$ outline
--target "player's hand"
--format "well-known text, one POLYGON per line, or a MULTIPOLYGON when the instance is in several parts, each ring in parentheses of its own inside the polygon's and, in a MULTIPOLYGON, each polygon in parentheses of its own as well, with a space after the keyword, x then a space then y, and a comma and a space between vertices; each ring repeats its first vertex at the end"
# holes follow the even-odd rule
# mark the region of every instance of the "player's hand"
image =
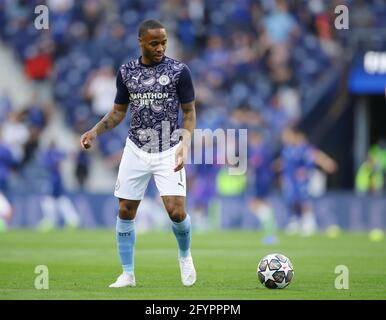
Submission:
POLYGON ((187 160, 188 152, 188 147, 184 144, 182 143, 177 149, 175 155, 175 161, 176 165, 174 169, 174 172, 176 172, 182 169, 187 160))
POLYGON ((91 131, 88 131, 81 136, 80 141, 81 146, 85 149, 89 149, 93 144, 93 143, 95 140, 97 135, 95 131, 93 130, 89 130, 91 131))

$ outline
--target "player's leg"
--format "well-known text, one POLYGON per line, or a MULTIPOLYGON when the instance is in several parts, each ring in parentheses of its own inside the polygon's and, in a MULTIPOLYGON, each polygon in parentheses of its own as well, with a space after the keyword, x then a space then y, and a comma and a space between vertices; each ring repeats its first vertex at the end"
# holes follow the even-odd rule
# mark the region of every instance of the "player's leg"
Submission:
POLYGON ((70 228, 78 228, 80 224, 80 218, 79 214, 71 201, 67 196, 61 195, 58 199, 58 206, 64 219, 65 225, 70 228))
POLYGON ((38 229, 41 231, 46 232, 51 230, 54 229, 57 223, 57 212, 56 199, 52 196, 47 195, 42 197, 41 203, 41 207, 43 215, 42 219, 39 223, 38 229))
POLYGON ((191 224, 190 217, 185 211, 185 197, 179 196, 163 196, 162 199, 169 216, 172 222, 172 230, 176 237, 178 244, 178 257, 186 257, 190 255, 191 231, 191 224))
POLYGON ((116 236, 118 252, 120 257, 123 272, 118 278, 115 283, 111 284, 110 287, 117 287, 134 286, 136 285, 134 273, 134 250, 136 237, 135 228, 135 218, 138 207, 140 203, 140 200, 133 200, 119 199, 119 212, 116 223, 116 236))
POLYGON ((149 168, 148 162, 137 155, 133 151, 129 146, 126 146, 124 151, 119 169, 117 181, 114 194, 119 200, 119 212, 116 223, 116 236, 118 251, 122 266, 123 272, 118 278, 116 282, 109 286, 114 287, 135 286, 134 267, 134 249, 136 237, 135 228, 135 219, 138 207, 143 197, 151 176, 149 168))
POLYGON ((172 227, 173 231, 176 236, 179 248, 179 257, 187 257, 190 253, 190 248, 191 226, 190 217, 185 210, 186 184, 186 175, 184 167, 179 172, 174 172, 174 155, 160 160, 154 163, 154 174, 155 182, 160 194, 167 212, 172 222, 172 227))
POLYGON ((301 206, 299 202, 295 199, 289 199, 291 200, 287 200, 286 204, 289 212, 289 221, 286 227, 286 233, 289 235, 293 235, 298 234, 300 230, 301 212, 301 206))
POLYGON ((301 235, 306 236, 310 236, 314 234, 317 230, 317 224, 316 219, 311 202, 306 200, 302 202, 301 207, 302 214, 301 217, 301 235))
POLYGON ((271 183, 271 177, 266 175, 261 176, 256 176, 255 180, 254 197, 250 203, 250 209, 255 214, 260 221, 264 234, 263 243, 268 244, 272 244, 277 243, 278 239, 276 233, 277 235, 277 228, 276 221, 273 208, 267 199, 269 195, 271 183))
POLYGON ((191 226, 190 217, 185 210, 186 184, 186 173, 184 168, 177 172, 174 172, 175 161, 174 158, 174 153, 171 152, 169 156, 154 160, 152 166, 155 182, 169 216, 172 221, 172 225, 173 231, 176 236, 179 247, 179 257, 185 257, 190 255, 190 248, 191 226))
POLYGON ((290 235, 294 235, 299 233, 300 229, 301 208, 300 201, 300 197, 298 185, 293 178, 287 178, 283 180, 285 181, 283 190, 284 192, 284 197, 286 205, 288 210, 289 216, 289 221, 286 227, 286 233, 290 235))
POLYGON ((301 213, 300 226, 300 231, 301 235, 305 236, 309 236, 315 233, 317 229, 317 225, 316 220, 314 213, 309 190, 309 180, 304 180, 299 183, 299 200, 301 213))
POLYGON ((185 208, 186 186, 186 173, 184 168, 174 173, 175 161, 175 146, 159 158, 154 160, 152 164, 152 171, 154 175, 156 185, 172 223, 172 230, 176 237, 178 245, 178 258, 180 267, 182 283, 186 286, 190 286, 194 284, 196 280, 196 273, 190 251, 191 237, 191 222, 190 217, 186 212, 185 208))
POLYGON ((190 217, 185 210, 185 196, 161 196, 172 223, 172 229, 178 244, 178 256, 181 274, 182 283, 186 286, 192 286, 196 280, 196 273, 190 250, 191 242, 191 222, 190 217))
POLYGON ((250 207, 251 211, 255 214, 260 221, 264 234, 263 242, 267 244, 273 244, 278 242, 277 235, 276 236, 277 231, 277 227, 273 209, 269 202, 262 198, 257 197, 252 199, 250 203, 250 207))

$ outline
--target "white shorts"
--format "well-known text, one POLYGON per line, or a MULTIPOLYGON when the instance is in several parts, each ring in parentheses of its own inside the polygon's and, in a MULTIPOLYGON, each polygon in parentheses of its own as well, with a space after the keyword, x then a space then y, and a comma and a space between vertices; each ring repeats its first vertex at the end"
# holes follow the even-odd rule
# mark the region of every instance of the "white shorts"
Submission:
POLYGON ((139 149, 128 137, 126 143, 119 168, 118 177, 116 183, 114 195, 119 198, 130 200, 142 200, 143 198, 151 176, 154 175, 155 182, 158 190, 161 196, 186 196, 186 175, 184 167, 179 172, 174 172, 175 164, 175 152, 179 144, 163 152, 151 154, 139 149))

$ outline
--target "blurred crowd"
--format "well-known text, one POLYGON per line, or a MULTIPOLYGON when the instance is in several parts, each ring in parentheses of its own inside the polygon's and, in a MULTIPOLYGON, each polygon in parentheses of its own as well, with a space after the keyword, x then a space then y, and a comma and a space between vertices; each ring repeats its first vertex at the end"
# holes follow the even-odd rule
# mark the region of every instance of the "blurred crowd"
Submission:
MULTIPOLYGON (((386 5, 384 1, 261 0, 167 0, 163 1, 151 0, 87 0, 83 1, 65 0, 28 1, 24 0, 0 0, 0 35, 4 44, 12 49, 37 94, 27 106, 16 108, 6 92, 0 92, 0 152, 11 156, 0 165, 0 180, 5 190, 5 181, 11 169, 19 174, 31 163, 39 163, 39 153, 49 152, 39 147, 39 140, 53 113, 62 112, 67 127, 78 135, 91 127, 111 108, 115 94, 115 79, 117 68, 123 63, 138 56, 137 25, 147 18, 159 19, 166 27, 172 41, 170 45, 174 57, 188 63, 194 78, 196 93, 197 128, 245 128, 258 133, 270 153, 279 155, 283 142, 282 137, 284 130, 297 124, 308 109, 308 102, 318 84, 340 60, 346 37, 340 35, 334 27, 334 7, 339 4, 350 6, 350 22, 353 27, 385 26, 386 5), (34 7, 43 3, 49 7, 49 30, 37 30, 32 22, 35 18, 34 7)), ((205 207, 221 187, 216 186, 216 177, 220 180, 221 168, 217 166, 188 166, 192 201, 197 208, 205 207)), ((117 165, 127 133, 127 125, 122 125, 99 138, 98 150, 104 159, 117 165)), ((75 173, 81 190, 87 180, 90 160, 85 153, 72 155, 77 164, 75 173)), ((253 188, 253 183, 247 183, 246 188, 253 188)), ((253 147, 254 140, 250 138, 249 145, 253 147)), ((274 170, 268 165, 267 171, 274 170)))

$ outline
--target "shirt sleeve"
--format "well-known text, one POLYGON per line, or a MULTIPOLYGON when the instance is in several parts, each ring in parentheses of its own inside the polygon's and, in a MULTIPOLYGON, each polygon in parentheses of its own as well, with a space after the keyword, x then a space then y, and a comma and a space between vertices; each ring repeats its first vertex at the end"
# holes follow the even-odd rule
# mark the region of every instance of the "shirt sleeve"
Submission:
POLYGON ((185 65, 182 70, 180 76, 179 80, 177 84, 177 94, 179 98, 181 103, 188 103, 194 100, 195 99, 195 95, 192 78, 191 75, 189 68, 185 65))
POLYGON ((118 70, 116 81, 116 86, 117 90, 116 95, 114 102, 116 104, 125 104, 129 103, 130 98, 129 93, 127 88, 123 82, 122 76, 120 70, 118 70))

